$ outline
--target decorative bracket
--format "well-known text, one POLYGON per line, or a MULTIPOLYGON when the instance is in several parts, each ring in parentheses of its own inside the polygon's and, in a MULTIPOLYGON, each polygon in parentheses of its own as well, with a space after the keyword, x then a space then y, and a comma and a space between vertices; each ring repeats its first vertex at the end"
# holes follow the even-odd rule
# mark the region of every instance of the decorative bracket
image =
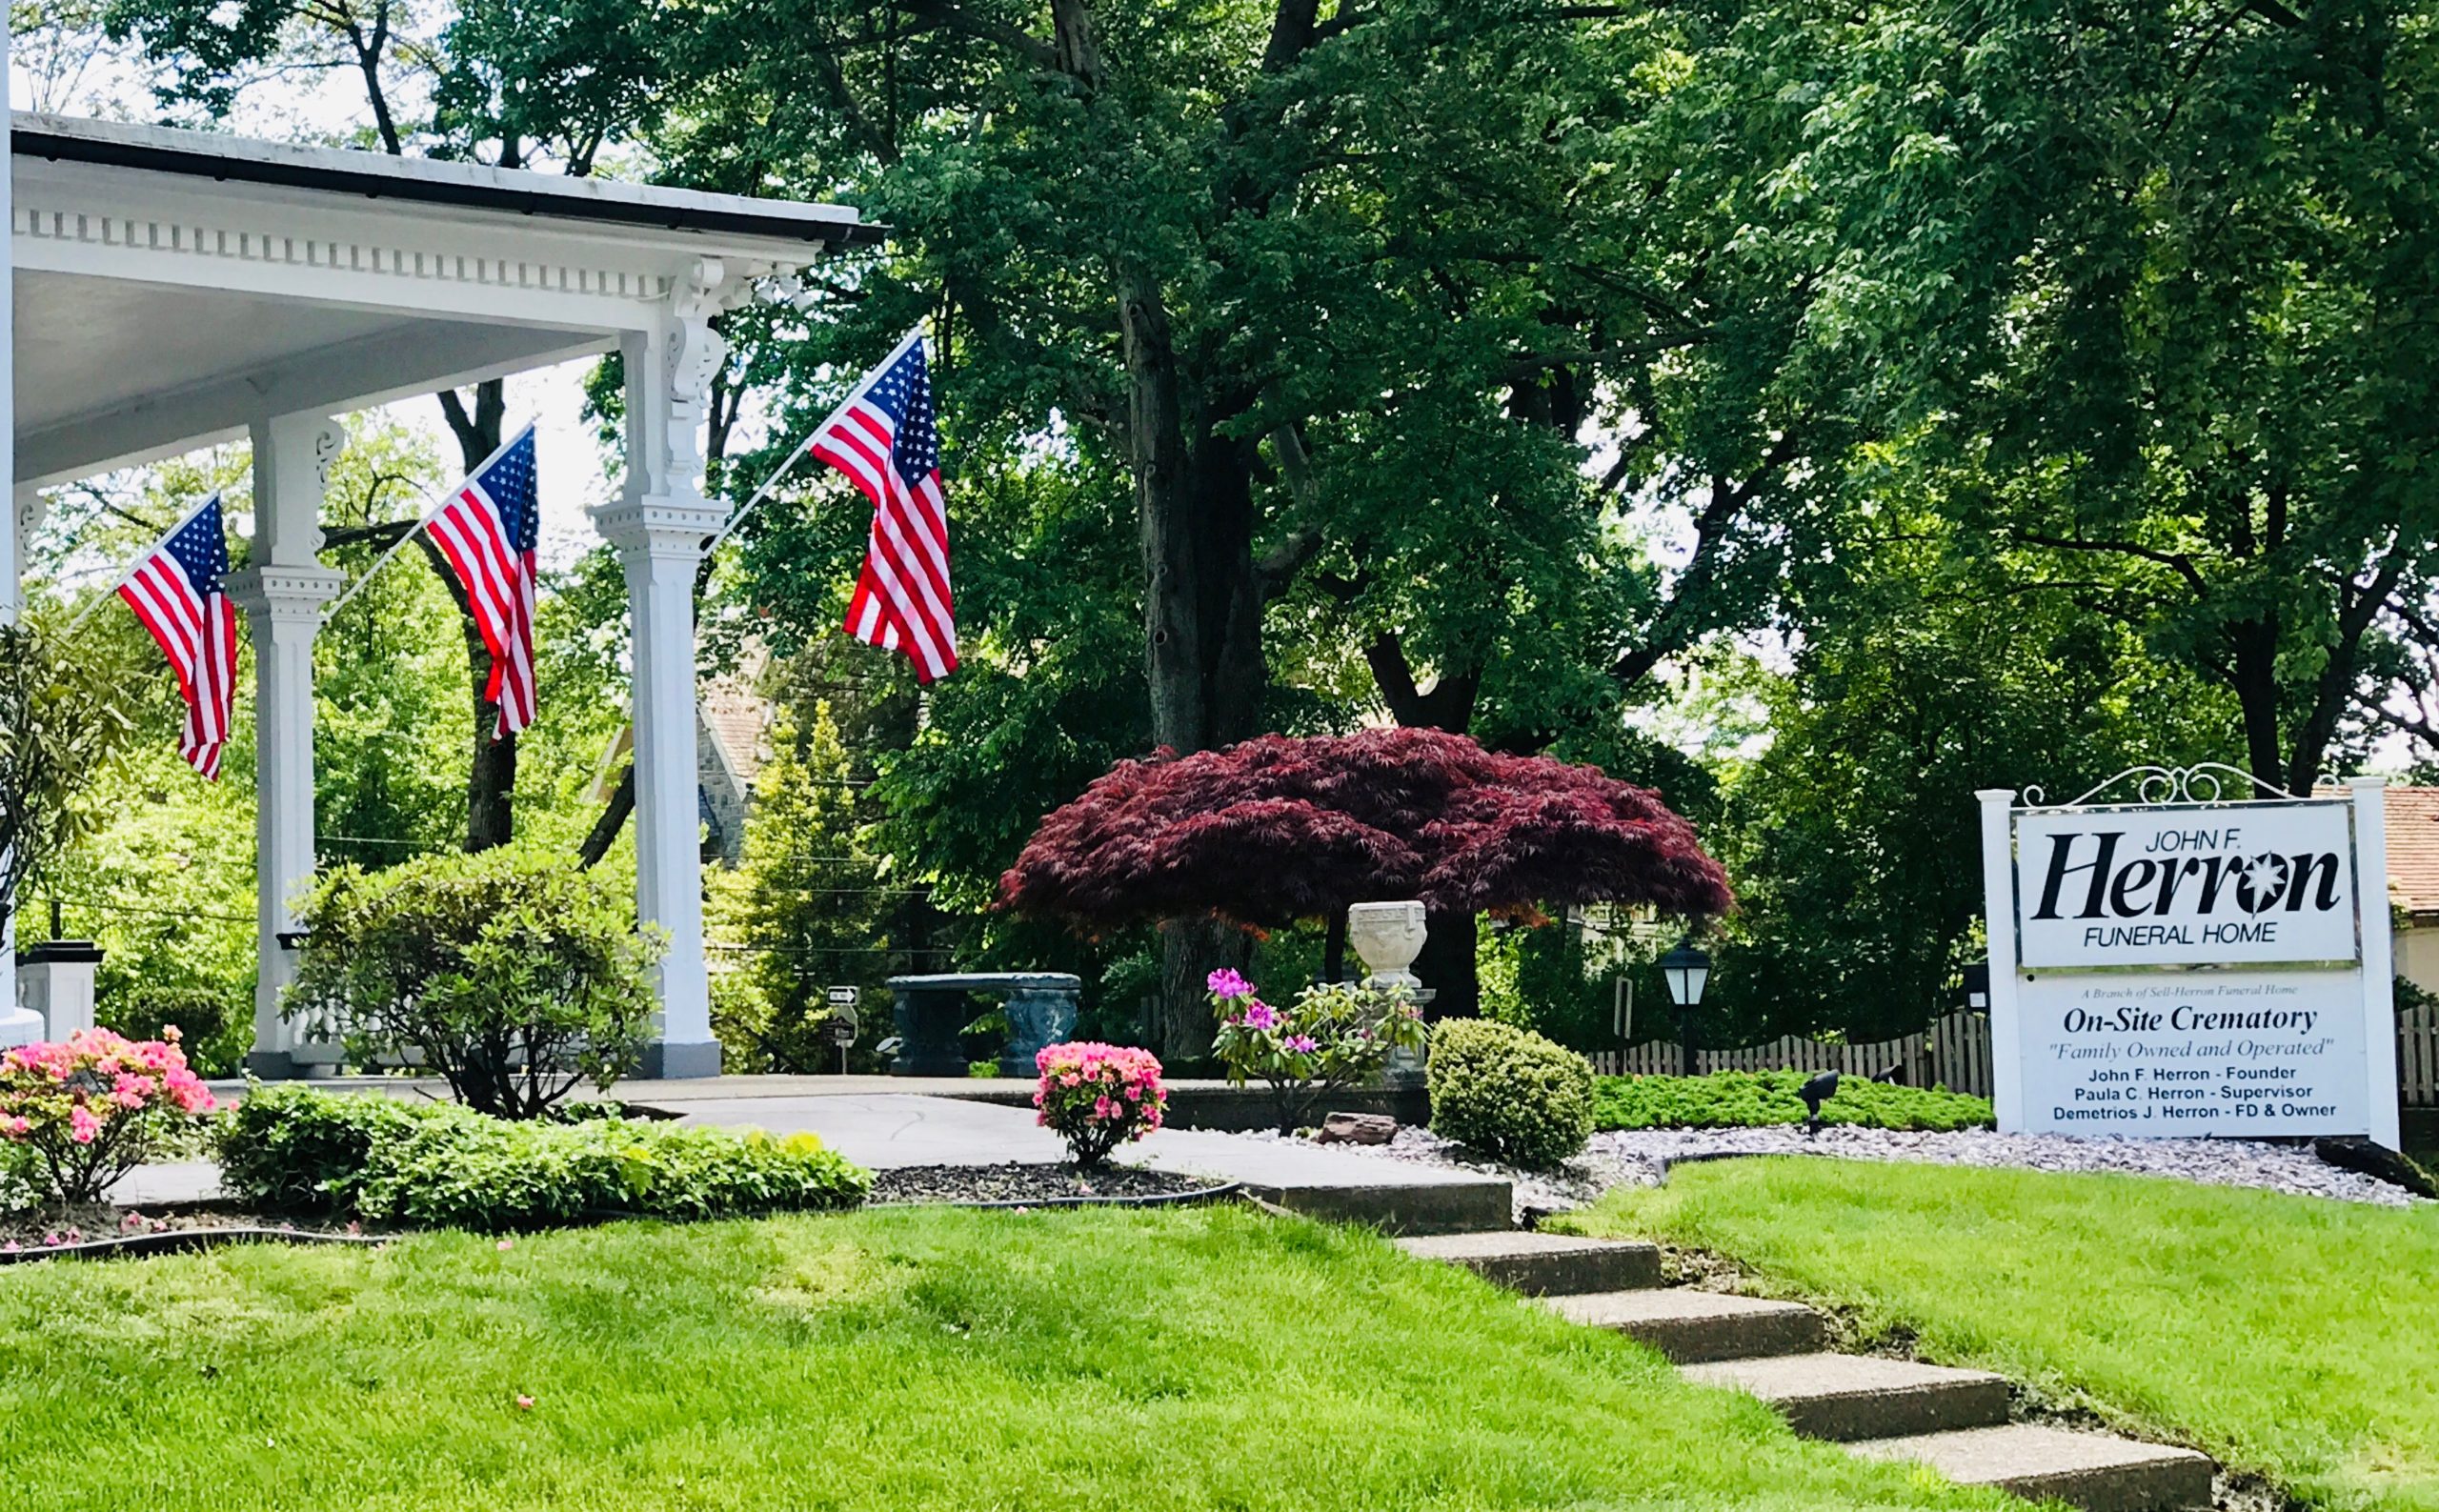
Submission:
MULTIPOLYGON (((2263 781, 2246 770, 2226 763, 2207 761, 2182 767, 2145 765, 2128 768, 2109 777, 2069 802, 2056 807, 2076 808, 2089 806, 2096 797, 2130 781, 2132 801, 2147 806, 2196 805, 2205 806, 2262 798, 2295 802, 2308 796, 2296 795, 2263 781), (2232 785, 2239 796, 2226 796, 2232 785)), ((2041 786, 2029 785, 2022 790, 2020 806, 2026 808, 2051 808, 2041 786)))

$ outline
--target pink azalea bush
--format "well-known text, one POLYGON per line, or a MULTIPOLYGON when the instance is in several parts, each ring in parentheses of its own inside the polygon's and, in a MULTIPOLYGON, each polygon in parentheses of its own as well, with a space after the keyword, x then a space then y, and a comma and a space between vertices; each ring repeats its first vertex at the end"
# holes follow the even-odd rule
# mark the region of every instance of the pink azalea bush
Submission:
POLYGON ((1149 1051, 1097 1042, 1072 1042, 1047 1046, 1035 1057, 1040 1082, 1034 1098, 1038 1122, 1064 1138, 1078 1165, 1088 1169, 1099 1166, 1119 1143, 1142 1139, 1162 1125, 1167 1099, 1160 1061, 1149 1051))
POLYGON ((1221 969, 1208 975, 1207 987, 1220 1022, 1213 1046, 1231 1081, 1240 1086, 1257 1078, 1270 1085, 1280 1133, 1291 1134, 1312 1116, 1320 1098, 1337 1088, 1361 1084, 1378 1076, 1393 1048, 1420 1049, 1428 1038, 1419 1008, 1402 990, 1382 990, 1351 983, 1307 986, 1290 1008, 1276 1007, 1258 998, 1254 985, 1235 970, 1221 969))
POLYGON ((22 1166, 42 1199, 60 1203, 96 1202, 121 1177, 151 1158, 173 1152, 194 1133, 215 1105, 212 1093, 189 1067, 173 1026, 158 1040, 131 1041, 107 1029, 82 1029, 66 1040, 24 1045, 0 1056, 0 1136, 20 1149, 22 1166))

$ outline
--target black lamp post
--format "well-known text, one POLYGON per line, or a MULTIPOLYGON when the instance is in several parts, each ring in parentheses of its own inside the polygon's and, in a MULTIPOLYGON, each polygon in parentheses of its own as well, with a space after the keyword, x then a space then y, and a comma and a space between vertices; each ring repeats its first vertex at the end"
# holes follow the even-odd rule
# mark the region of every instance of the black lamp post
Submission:
POLYGON ((1677 1009, 1683 1053, 1683 1075, 1690 1078, 1698 1074, 1694 1011, 1702 1000, 1712 963, 1708 955, 1695 946, 1689 937, 1658 960, 1666 989, 1677 1009))

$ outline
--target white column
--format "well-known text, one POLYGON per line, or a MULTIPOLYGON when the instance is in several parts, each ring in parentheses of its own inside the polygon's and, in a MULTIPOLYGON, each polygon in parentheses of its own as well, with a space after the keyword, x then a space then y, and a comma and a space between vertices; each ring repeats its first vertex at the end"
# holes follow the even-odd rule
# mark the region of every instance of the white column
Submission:
POLYGON ((718 308, 725 272, 716 260, 704 259, 676 296, 661 327, 624 339, 628 467, 622 497, 594 512, 596 527, 620 554, 630 595, 638 918, 668 936, 656 980, 660 1019, 643 1069, 646 1077, 688 1078, 717 1075, 720 1049, 711 1031, 703 940, 696 721, 695 582, 703 542, 722 525, 726 511, 701 494, 703 398, 725 348, 707 321, 718 308))
POLYGON ((2395 1008, 2392 920, 2385 819, 2387 778, 2375 776, 2359 776, 2347 779, 2353 806, 2365 1024, 2366 1069, 2369 1088, 2370 1139, 2392 1150, 2401 1148, 2397 1012, 2395 1008))
POLYGON ((282 415, 253 425, 255 523, 252 562, 228 581, 231 594, 247 614, 255 670, 258 981, 256 993, 254 1047, 246 1063, 254 1074, 272 1079, 295 1073, 294 1035, 280 1014, 281 995, 295 977, 294 956, 278 937, 295 927, 291 903, 314 874, 313 645, 324 605, 345 586, 345 574, 320 565, 318 514, 330 466, 345 446, 346 433, 333 421, 319 415, 282 415))
MULTIPOLYGON (((0 483, 5 483, 11 501, 6 520, 0 520, 0 625, 14 625, 20 610, 22 559, 18 535, 19 516, 15 506, 13 366, 13 227, 12 174, 5 170, 13 162, 10 138, 11 118, 7 109, 0 109, 0 413, 9 422, 0 426, 0 483)), ((24 1043, 40 1020, 19 1009, 14 964, 14 921, 10 917, 0 918, 0 1045, 24 1043)), ((0 12, 0 96, 10 75, 9 16, 0 12)))
MULTIPOLYGON (((21 1006, 14 945, 15 923, 13 913, 0 917, 0 1050, 43 1038, 46 1020, 38 1014, 21 1006)), ((22 536, 30 521, 25 500, 16 498, 12 488, 6 519, 0 519, 0 626, 15 624, 21 606, 22 536)), ((8 315, 0 311, 0 398, 10 394, 7 374, 10 356, 6 340, 8 315)), ((13 427, 0 427, 0 460, 12 464, 13 427)), ((7 300, 6 277, 0 275, 0 304, 7 300)), ((0 210, 5 210, 6 187, 0 183, 0 210)), ((0 241, 0 267, 5 267, 6 244, 0 241)), ((5 151, 5 130, 0 128, 0 151, 5 151)), ((0 66, 5 66, 5 50, 0 48, 0 66)), ((0 17, 0 30, 5 30, 5 19, 0 17)))
POLYGON ((2017 969, 2018 961, 2012 815, 2015 795, 2010 789, 1977 790, 1980 804, 1986 927, 1994 1114, 2000 1132, 2016 1132, 2023 1127, 2022 1028, 2017 1005, 2017 969))

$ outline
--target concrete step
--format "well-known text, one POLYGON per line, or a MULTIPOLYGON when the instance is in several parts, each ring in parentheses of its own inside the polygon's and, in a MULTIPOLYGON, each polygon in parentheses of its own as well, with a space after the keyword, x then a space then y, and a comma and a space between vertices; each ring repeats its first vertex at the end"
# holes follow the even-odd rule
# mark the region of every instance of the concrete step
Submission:
POLYGON ((1323 1221, 1361 1224, 1397 1235, 1437 1235, 1498 1229, 1513 1222, 1511 1183, 1497 1179, 1451 1178, 1443 1179, 1434 1179, 1359 1184, 1320 1181, 1282 1181, 1257 1176, 1240 1178, 1245 1194, 1280 1209, 1323 1221))
POLYGON ((1850 1444, 1852 1451, 1870 1458, 1915 1460, 1958 1484, 1994 1486, 2031 1500, 2055 1499, 2092 1512, 2158 1512, 2211 1505, 2214 1467, 2209 1458, 2188 1450, 2138 1442, 2105 1434, 2068 1431, 2036 1424, 2009 1424, 1870 1441, 1850 1444))
POLYGON ((1680 1373, 1691 1381, 1744 1391, 1776 1407, 1801 1435, 1834 1441, 1881 1439, 2005 1423, 2008 1410, 2007 1381, 1998 1375, 1873 1356, 1820 1353, 1722 1361, 1683 1365, 1680 1373))
POLYGON ((1500 1286, 1532 1295, 1577 1295, 1654 1287, 1661 1282, 1661 1260, 1657 1246, 1645 1242, 1605 1240, 1513 1230, 1409 1238, 1398 1241, 1410 1255, 1462 1265, 1500 1286))
POLYGON ((1546 1298, 1542 1304, 1573 1321, 1618 1331, 1654 1347, 1680 1364, 1774 1355, 1808 1354, 1827 1347, 1827 1326, 1822 1315, 1803 1304, 1688 1289, 1649 1289, 1546 1298))

